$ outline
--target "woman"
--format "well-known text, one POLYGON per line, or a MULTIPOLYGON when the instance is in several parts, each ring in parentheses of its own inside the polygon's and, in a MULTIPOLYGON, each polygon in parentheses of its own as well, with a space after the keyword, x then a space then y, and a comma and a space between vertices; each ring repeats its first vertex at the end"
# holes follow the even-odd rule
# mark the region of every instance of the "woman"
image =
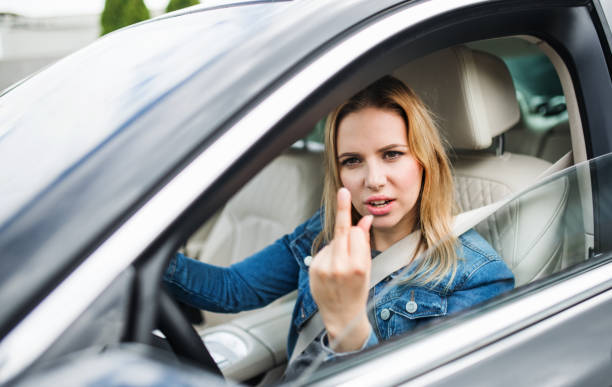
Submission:
POLYGON ((297 288, 298 292, 288 339, 288 355, 294 350, 298 333, 311 316, 319 309, 326 329, 293 364, 308 364, 314 355, 323 351, 330 357, 359 350, 395 335, 403 333, 426 321, 467 308, 512 288, 514 284, 513 274, 485 240, 472 230, 457 238, 451 236, 453 184, 448 161, 436 129, 425 107, 416 95, 399 80, 388 76, 372 84, 333 111, 328 118, 325 135, 326 157, 326 176, 322 210, 295 230, 256 254, 228 268, 215 267, 176 254, 163 278, 168 288, 179 300, 202 309, 221 312, 235 312, 260 307, 297 288), (383 290, 386 280, 369 289, 371 258, 413 232, 420 233, 420 252, 427 250, 428 254, 406 257, 406 273, 391 291, 383 290), (367 300, 372 300, 376 307, 366 311, 367 300))

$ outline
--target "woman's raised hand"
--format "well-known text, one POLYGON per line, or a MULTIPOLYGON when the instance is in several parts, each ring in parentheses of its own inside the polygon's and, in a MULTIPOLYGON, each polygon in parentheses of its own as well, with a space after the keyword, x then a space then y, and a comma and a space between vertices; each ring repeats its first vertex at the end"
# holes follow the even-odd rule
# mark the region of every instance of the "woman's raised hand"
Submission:
POLYGON ((341 188, 337 195, 337 210, 333 240, 315 256, 309 270, 311 292, 319 308, 330 341, 339 340, 335 349, 338 352, 346 352, 360 349, 368 338, 371 328, 367 317, 366 306, 369 290, 371 258, 369 230, 373 219, 371 215, 363 217, 356 226, 351 226, 351 194, 346 188, 341 188))

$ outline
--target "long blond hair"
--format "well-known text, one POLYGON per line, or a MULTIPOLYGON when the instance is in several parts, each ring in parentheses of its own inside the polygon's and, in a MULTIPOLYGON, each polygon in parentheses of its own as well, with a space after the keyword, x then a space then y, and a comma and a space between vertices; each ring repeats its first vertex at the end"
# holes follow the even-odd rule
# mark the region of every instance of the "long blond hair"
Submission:
MULTIPOLYGON (((456 241, 451 232, 453 201, 453 181, 449 163, 440 136, 429 111, 415 93, 399 80, 390 76, 385 76, 372 84, 339 106, 327 116, 325 131, 325 176, 322 203, 324 210, 323 228, 312 245, 313 256, 325 244, 329 243, 333 238, 336 209, 336 192, 343 186, 340 179, 337 149, 337 132, 340 122, 349 114, 368 107, 378 108, 394 112, 403 118, 407 129, 408 145, 411 153, 423 167, 422 187, 417 204, 417 224, 421 232, 421 245, 430 250, 418 263, 412 274, 405 280, 426 284, 432 282, 438 283, 450 272, 452 281, 457 266, 456 241)), ((353 206, 352 211, 352 220, 355 225, 361 217, 353 206)), ((407 265, 414 257, 407 257, 407 265)))

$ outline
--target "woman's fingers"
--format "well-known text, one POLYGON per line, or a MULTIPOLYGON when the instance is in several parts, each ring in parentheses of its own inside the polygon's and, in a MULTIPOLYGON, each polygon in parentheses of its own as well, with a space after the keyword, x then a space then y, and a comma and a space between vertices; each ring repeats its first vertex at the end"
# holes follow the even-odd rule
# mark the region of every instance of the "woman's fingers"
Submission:
POLYGON ((334 250, 334 255, 348 255, 348 238, 351 227, 351 195, 347 188, 342 187, 337 194, 337 210, 335 224, 333 244, 334 250))
POLYGON ((344 236, 348 235, 349 230, 351 226, 351 195, 349 190, 343 187, 344 188, 340 188, 337 194, 337 209, 335 225, 335 236, 344 236))
POLYGON ((369 215, 361 218, 356 227, 351 228, 349 240, 349 249, 351 257, 351 261, 368 272, 370 268, 371 264, 370 237, 369 231, 373 220, 373 216, 369 215))
POLYGON ((361 276, 368 274, 371 266, 371 253, 369 247, 369 237, 360 227, 353 227, 350 231, 349 245, 350 253, 350 265, 351 269, 350 272, 361 276))
MULTIPOLYGON (((366 215, 360 219, 357 225, 357 227, 361 228, 368 237, 373 220, 373 216, 371 215, 366 215)), ((368 243, 369 241, 369 236, 368 238, 368 243)))

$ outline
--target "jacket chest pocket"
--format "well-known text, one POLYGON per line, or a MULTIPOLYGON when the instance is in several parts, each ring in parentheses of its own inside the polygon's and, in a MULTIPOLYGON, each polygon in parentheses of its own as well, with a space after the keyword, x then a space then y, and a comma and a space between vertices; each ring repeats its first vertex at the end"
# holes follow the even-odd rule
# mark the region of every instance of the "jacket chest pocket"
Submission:
POLYGON ((379 323, 381 334, 386 335, 385 339, 395 335, 406 333, 413 329, 418 325, 431 320, 432 318, 446 315, 447 311, 447 302, 446 298, 441 296, 437 293, 426 289, 415 287, 410 287, 406 288, 400 287, 381 302, 377 308, 377 319, 379 323))

